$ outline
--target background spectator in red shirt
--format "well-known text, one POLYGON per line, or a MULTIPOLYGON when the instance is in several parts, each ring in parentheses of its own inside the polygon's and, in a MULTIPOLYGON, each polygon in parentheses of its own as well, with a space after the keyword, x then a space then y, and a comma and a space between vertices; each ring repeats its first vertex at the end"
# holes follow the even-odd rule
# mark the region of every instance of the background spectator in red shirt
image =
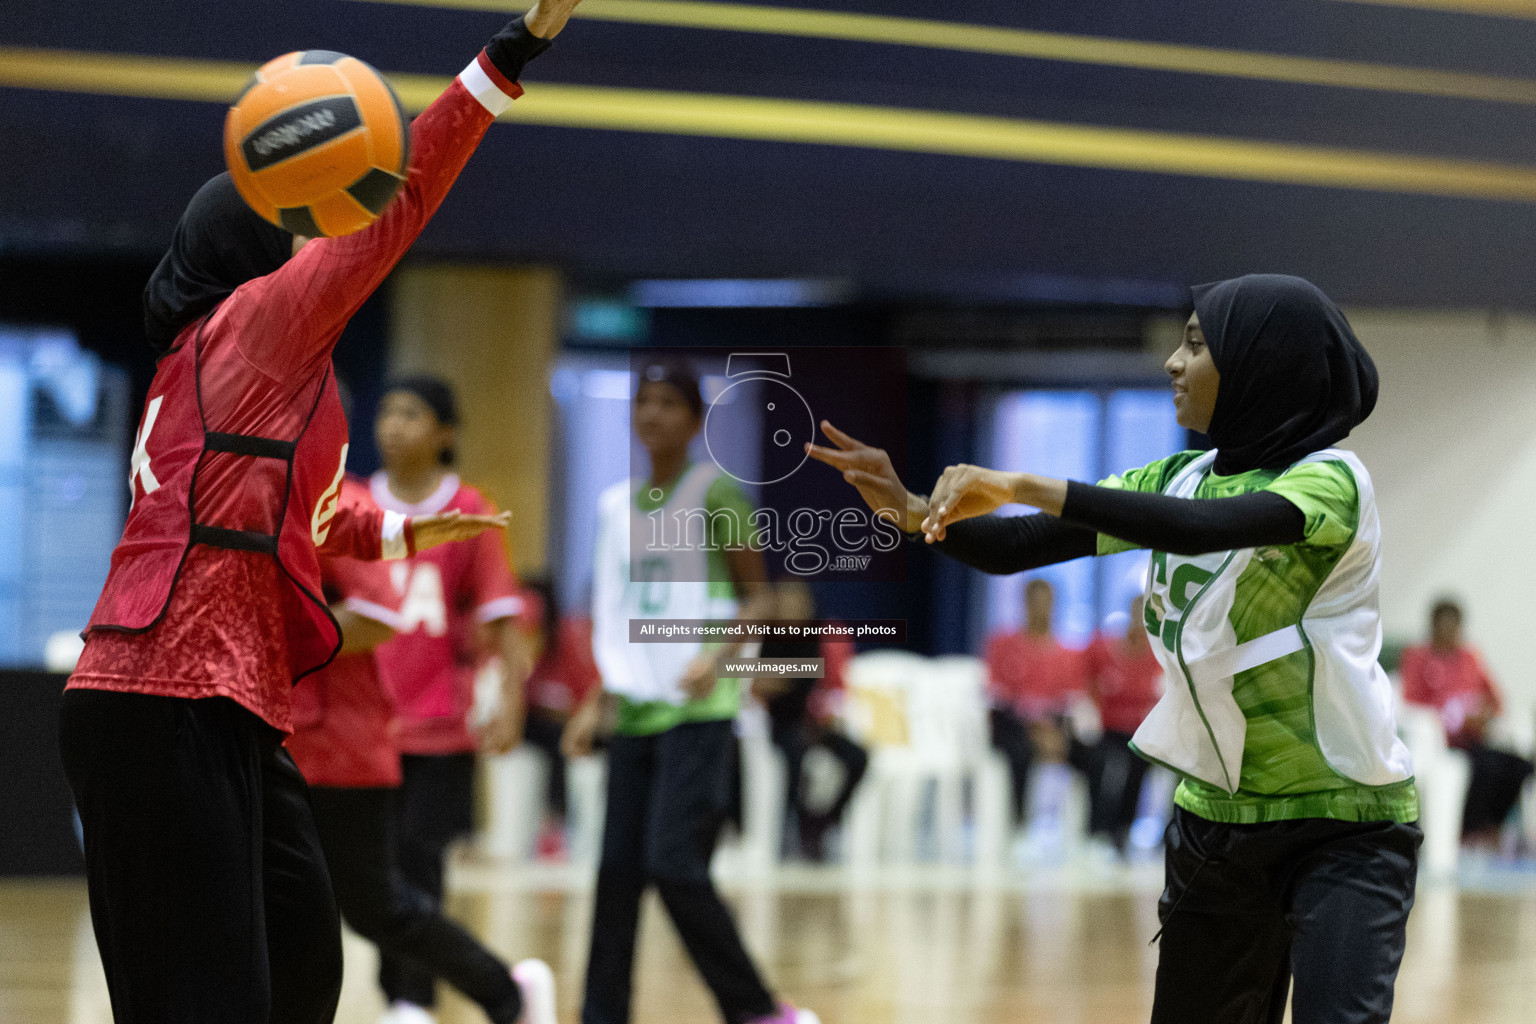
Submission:
POLYGON ((1060 645, 1053 633, 1054 590, 1048 581, 1038 578, 1030 580, 1025 589, 1025 624, 1015 632, 996 635, 989 640, 986 652, 992 743, 1008 760, 1011 772, 1013 809, 1016 823, 1023 823, 1029 771, 1034 761, 1061 762, 1066 759, 1066 741, 1062 721, 1073 694, 1082 691, 1082 655, 1060 645))
POLYGON ((1532 763, 1511 753, 1490 748, 1485 741, 1488 724, 1502 712, 1502 698, 1477 652, 1463 642, 1463 612, 1457 601, 1442 599, 1431 610, 1429 643, 1405 648, 1400 665, 1405 700, 1437 709, 1443 719, 1449 745, 1467 752, 1472 766, 1463 820, 1463 841, 1471 845, 1497 847, 1502 823, 1519 798, 1522 787, 1533 772, 1532 763))
POLYGON ((1089 834, 1107 838, 1124 857, 1131 828, 1135 821, 1142 784, 1150 765, 1131 750, 1129 740, 1162 694, 1162 668, 1150 647, 1142 618, 1143 598, 1137 597, 1131 605, 1129 620, 1123 631, 1097 633, 1084 653, 1084 672, 1087 691, 1098 710, 1104 731, 1096 744, 1075 746, 1074 763, 1087 777, 1090 799, 1089 834))

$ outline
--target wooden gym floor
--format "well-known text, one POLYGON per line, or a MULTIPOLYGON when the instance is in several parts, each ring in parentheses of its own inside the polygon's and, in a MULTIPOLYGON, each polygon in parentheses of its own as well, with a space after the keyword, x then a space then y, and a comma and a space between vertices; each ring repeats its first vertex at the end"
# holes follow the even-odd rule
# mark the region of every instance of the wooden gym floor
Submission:
MULTIPOLYGON (((1156 953, 1147 943, 1154 932, 1158 869, 1149 866, 1110 876, 1063 871, 982 886, 938 868, 855 878, 840 870, 791 869, 765 880, 726 885, 747 940, 782 993, 819 1012, 826 1024, 1128 1024, 1147 1020, 1156 953)), ((1472 887, 1422 886, 1396 995, 1398 1024, 1527 1024, 1536 1019, 1536 876, 1509 873, 1472 887)), ((84 885, 79 881, 0 881, 0 1021, 4 1024, 111 1024, 106 994, 89 928, 84 885)), ((550 961, 559 980, 562 1022, 575 1023, 591 909, 584 871, 459 864, 450 909, 507 958, 537 955, 550 961)), ((718 1019, 657 903, 647 905, 637 972, 636 1024, 714 1024, 718 1019)), ((381 1006, 372 981, 373 949, 349 936, 346 983, 337 1024, 375 1024, 381 1006)), ((483 1019, 472 1006, 448 992, 439 1007, 441 1024, 479 1024, 483 1019)))

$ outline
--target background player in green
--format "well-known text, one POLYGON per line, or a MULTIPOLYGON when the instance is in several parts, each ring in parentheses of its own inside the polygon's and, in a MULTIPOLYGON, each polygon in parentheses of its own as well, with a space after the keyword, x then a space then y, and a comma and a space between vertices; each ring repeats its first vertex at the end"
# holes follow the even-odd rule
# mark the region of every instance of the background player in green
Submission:
POLYGON ((1093 486, 966 465, 947 468, 928 499, 905 491, 884 453, 822 424, 837 449, 810 446, 812 456, 839 469, 873 507, 964 563, 998 574, 1137 547, 1152 549, 1144 624, 1169 680, 1168 691, 1134 737, 1138 753, 1173 767, 1182 777, 1168 839, 1153 1024, 1280 1024, 1294 977, 1294 1024, 1377 1024, 1388 1021, 1414 888, 1420 831, 1409 755, 1395 734, 1390 686, 1379 665, 1379 526, 1369 475, 1352 453, 1330 448, 1373 411, 1377 392, 1376 369, 1338 308, 1308 281, 1279 275, 1252 275, 1197 288, 1183 343, 1167 362, 1179 424, 1212 438, 1212 452, 1185 451, 1093 486), (1015 518, 986 515, 1009 502, 1033 505, 1043 514, 1015 518))
POLYGON ((582 1016, 582 1024, 629 1024, 631 981, 641 896, 653 884, 695 965, 713 994, 726 1024, 819 1024, 815 1014, 777 1001, 764 983, 709 875, 710 861, 734 783, 734 727, 742 680, 720 677, 720 661, 734 655, 741 644, 629 643, 629 621, 646 618, 730 620, 771 618, 773 607, 761 551, 750 546, 752 505, 737 483, 712 463, 690 463, 688 446, 703 424, 703 405, 698 378, 686 363, 660 359, 643 370, 634 403, 633 426, 649 457, 650 475, 615 484, 600 497, 593 588, 593 650, 604 684, 569 721, 562 747, 571 758, 589 753, 605 703, 615 720, 608 746, 607 803, 582 1016))

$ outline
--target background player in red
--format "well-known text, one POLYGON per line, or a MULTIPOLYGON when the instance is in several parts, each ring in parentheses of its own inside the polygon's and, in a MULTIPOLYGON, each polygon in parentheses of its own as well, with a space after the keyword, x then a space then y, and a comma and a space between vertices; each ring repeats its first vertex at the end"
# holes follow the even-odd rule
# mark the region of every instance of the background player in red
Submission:
POLYGON ((377 222, 352 236, 307 241, 264 222, 240 201, 226 174, 209 181, 190 203, 145 291, 146 333, 161 356, 138 431, 129 477, 134 501, 61 710, 60 750, 83 824, 92 917, 117 1024, 326 1024, 334 1015, 341 975, 339 922, 302 778, 279 744, 291 725, 291 682, 331 660, 340 634, 321 598, 317 548, 367 556, 411 541, 401 516, 357 517, 337 510, 347 430, 329 361, 342 328, 412 244, 493 121, 513 100, 522 66, 560 30, 578 0, 546 0, 498 34, 414 123, 408 180, 377 222))
MULTIPOLYGON (((486 534, 471 542, 441 547, 392 566, 393 582, 401 600, 397 636, 376 649, 380 673, 397 710, 403 779, 396 801, 396 835, 398 860, 408 882, 438 901, 443 897, 444 858, 451 841, 471 830, 476 751, 504 754, 521 741, 525 711, 523 686, 532 662, 516 619, 523 607, 500 534, 486 534), (497 712, 477 731, 471 727, 476 669, 489 650, 501 654, 503 687, 497 712)), ((491 512, 488 501, 450 470, 459 419, 454 392, 440 379, 420 375, 393 383, 383 398, 374 428, 384 467, 370 481, 371 497, 384 510, 411 516, 456 511, 468 514, 491 512)), ((408 1021, 435 1003, 433 975, 421 966, 381 950, 380 984, 394 1013, 408 1021)))
MULTIPOLYGON (((308 783, 319 835, 342 917, 357 933, 397 956, 403 956, 429 967, 482 1007, 492 1024, 555 1024, 553 982, 547 964, 527 960, 511 969, 462 928, 441 916, 439 903, 407 882, 398 866, 392 832, 392 806, 401 778, 392 704, 382 686, 372 651, 400 628, 399 597, 390 579, 389 563, 329 556, 321 561, 326 598, 342 628, 343 647, 333 664, 301 681, 293 695, 294 732, 286 744, 308 783)), ((350 507, 373 508, 366 482, 349 475, 342 484, 341 502, 350 507)))
POLYGON ((1142 784, 1150 764, 1130 750, 1131 737, 1161 696, 1163 671, 1149 644, 1142 620, 1144 598, 1138 597, 1131 604, 1128 622, 1123 631, 1102 631, 1096 634, 1083 655, 1087 692, 1099 711, 1103 732, 1097 743, 1085 746, 1074 743, 1074 763, 1087 777, 1090 799, 1089 833, 1109 840, 1121 856, 1125 856, 1131 828, 1135 822, 1142 784))
POLYGON ((1532 763, 1512 753, 1489 747, 1486 734, 1490 722, 1503 712, 1502 696, 1477 651, 1463 641, 1463 611, 1455 601, 1442 599, 1431 610, 1429 642, 1404 649, 1399 668, 1407 701, 1432 707, 1440 713, 1450 745, 1467 753, 1471 769, 1462 825, 1463 841, 1474 847, 1498 849, 1501 828, 1533 770, 1532 763))
POLYGON ((1025 621, 1018 630, 990 637, 986 652, 991 710, 992 741, 1009 762, 1015 823, 1024 821, 1029 772, 1037 759, 1052 763, 1065 760, 1066 744, 1061 723, 1073 694, 1082 690, 1081 655, 1060 645, 1053 632, 1054 591, 1047 579, 1031 579, 1025 587, 1025 621))

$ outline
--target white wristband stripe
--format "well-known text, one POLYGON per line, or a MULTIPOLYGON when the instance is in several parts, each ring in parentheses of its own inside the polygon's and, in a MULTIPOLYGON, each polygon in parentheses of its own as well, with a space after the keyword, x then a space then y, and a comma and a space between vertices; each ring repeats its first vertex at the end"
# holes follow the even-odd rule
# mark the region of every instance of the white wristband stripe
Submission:
POLYGON ((382 558, 386 560, 396 560, 408 558, 409 554, 405 533, 405 528, 408 517, 400 512, 385 510, 382 531, 382 558))
POLYGON ((476 608, 475 617, 479 622, 484 623, 522 615, 526 608, 526 602, 520 597, 514 595, 490 600, 476 608))
POLYGON ((395 611, 389 608, 359 597, 347 597, 342 604, 347 609, 360 616, 371 619, 397 631, 402 629, 404 622, 403 617, 395 611))
POLYGON ((470 62, 460 75, 459 80, 467 91, 493 116, 499 116, 507 110, 514 100, 501 90, 483 70, 476 59, 470 62))

